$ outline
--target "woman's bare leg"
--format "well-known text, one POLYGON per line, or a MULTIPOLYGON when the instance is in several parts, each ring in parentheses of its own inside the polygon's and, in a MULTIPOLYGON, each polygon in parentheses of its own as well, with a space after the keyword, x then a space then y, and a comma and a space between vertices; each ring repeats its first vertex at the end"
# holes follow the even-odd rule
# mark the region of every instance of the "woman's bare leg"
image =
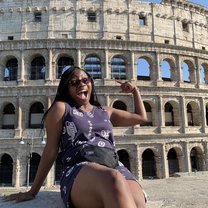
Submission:
POLYGON ((131 180, 127 180, 127 184, 128 183, 133 197, 137 208, 146 208, 146 205, 144 193, 142 189, 142 188, 137 181, 131 180))
POLYGON ((82 168, 75 179, 74 182, 71 193, 71 199, 73 203, 76 208, 138 208, 135 203, 133 195, 132 197, 132 192, 135 186, 128 183, 118 170, 111 169, 104 166, 93 163, 90 163, 82 168))

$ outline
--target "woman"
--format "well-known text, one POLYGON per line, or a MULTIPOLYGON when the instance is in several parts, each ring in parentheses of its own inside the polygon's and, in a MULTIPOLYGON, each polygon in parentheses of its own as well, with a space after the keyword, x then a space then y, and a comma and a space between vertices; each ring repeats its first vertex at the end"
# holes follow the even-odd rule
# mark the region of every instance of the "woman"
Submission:
POLYGON ((61 195, 66 207, 87 208, 139 208, 146 207, 144 194, 139 184, 134 177, 117 159, 112 131, 112 126, 130 126, 142 123, 147 120, 146 112, 139 92, 139 89, 128 82, 123 83, 118 81, 121 86, 122 92, 128 93, 132 93, 134 97, 135 112, 133 113, 112 108, 99 106, 95 92, 93 80, 87 72, 77 67, 72 67, 63 73, 60 82, 54 102, 45 114, 44 118, 47 136, 47 140, 33 185, 29 191, 24 193, 13 194, 5 197, 5 201, 14 200, 18 202, 33 199, 38 193, 46 177, 56 158, 60 147, 62 156, 62 160, 64 168, 60 183, 61 187, 61 195))

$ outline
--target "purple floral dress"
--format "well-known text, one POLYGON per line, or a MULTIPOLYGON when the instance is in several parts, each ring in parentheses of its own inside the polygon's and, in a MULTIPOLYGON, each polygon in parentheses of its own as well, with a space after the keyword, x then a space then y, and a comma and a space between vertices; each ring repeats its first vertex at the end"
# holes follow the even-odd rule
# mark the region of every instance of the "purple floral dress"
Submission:
MULTIPOLYGON (((93 145, 101 147, 106 147, 110 148, 115 149, 115 143, 112 131, 112 125, 106 110, 101 107, 94 106, 90 112, 85 112, 65 102, 65 112, 63 120, 63 129, 61 137, 61 156, 64 169, 63 172, 60 183, 61 195, 65 205, 68 208, 74 208, 70 198, 70 194, 74 179, 83 165, 84 165, 90 162, 81 162, 74 165, 67 165, 76 153, 81 145, 93 145)), ((122 163, 119 162, 119 165, 115 169, 119 170, 123 175, 126 179, 133 180, 137 179, 132 175, 128 169, 124 167, 122 163)))

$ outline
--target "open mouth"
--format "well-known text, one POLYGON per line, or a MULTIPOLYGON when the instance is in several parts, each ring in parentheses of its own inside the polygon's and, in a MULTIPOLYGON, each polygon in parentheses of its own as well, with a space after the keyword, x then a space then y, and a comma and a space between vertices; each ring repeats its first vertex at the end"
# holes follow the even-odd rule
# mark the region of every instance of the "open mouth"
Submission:
POLYGON ((77 94, 79 97, 79 98, 83 99, 87 99, 88 95, 88 90, 84 89, 80 90, 77 94))

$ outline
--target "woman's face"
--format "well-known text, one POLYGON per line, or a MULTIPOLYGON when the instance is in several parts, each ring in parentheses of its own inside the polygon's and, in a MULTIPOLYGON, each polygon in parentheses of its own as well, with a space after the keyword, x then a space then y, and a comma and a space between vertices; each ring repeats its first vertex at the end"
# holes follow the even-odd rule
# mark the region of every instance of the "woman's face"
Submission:
POLYGON ((86 73, 82 70, 77 69, 77 70, 74 71, 70 80, 69 81, 68 86, 69 94, 73 99, 73 100, 78 106, 87 105, 89 102, 92 90, 92 87, 91 78, 88 77, 86 73))

